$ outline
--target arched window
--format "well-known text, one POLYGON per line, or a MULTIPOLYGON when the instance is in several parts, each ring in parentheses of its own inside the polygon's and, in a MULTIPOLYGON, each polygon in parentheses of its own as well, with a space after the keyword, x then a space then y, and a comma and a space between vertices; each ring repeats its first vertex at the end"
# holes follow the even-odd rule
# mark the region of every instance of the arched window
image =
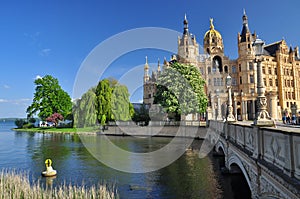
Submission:
POLYGON ((221 57, 217 56, 216 55, 213 59, 213 64, 212 62, 213 68, 219 69, 218 70, 221 74, 223 71, 222 61, 221 57))
POLYGON ((228 66, 225 66, 224 69, 225 73, 228 73, 228 66))

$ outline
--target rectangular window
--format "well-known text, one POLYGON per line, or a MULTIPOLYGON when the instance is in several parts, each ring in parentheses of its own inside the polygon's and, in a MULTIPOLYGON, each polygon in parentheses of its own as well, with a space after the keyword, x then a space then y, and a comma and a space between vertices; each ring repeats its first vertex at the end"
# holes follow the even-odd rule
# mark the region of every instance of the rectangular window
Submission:
POLYGON ((272 74, 272 70, 271 67, 268 67, 268 74, 272 74))
POLYGON ((265 68, 266 67, 262 66, 262 71, 264 75, 266 73, 265 68))
POLYGON ((236 66, 232 66, 232 73, 236 73, 236 66))
POLYGON ((232 78, 232 85, 235 86, 237 85, 237 82, 236 78, 232 78))
POLYGON ((241 72, 241 64, 239 64, 239 72, 241 72))
POLYGON ((278 88, 278 79, 275 79, 275 83, 278 88))
POLYGON ((273 79, 270 78, 269 81, 269 86, 273 86, 273 79))
POLYGON ((249 62, 249 70, 253 70, 253 63, 251 62, 249 62))
POLYGON ((266 78, 263 78, 264 84, 266 86, 267 86, 266 82, 267 84, 266 79, 266 78))
POLYGON ((250 78, 250 83, 254 83, 254 76, 252 75, 250 75, 249 80, 250 78))
POLYGON ((274 74, 277 75, 277 68, 274 68, 274 74))
POLYGON ((242 84, 242 76, 240 76, 240 84, 242 84))

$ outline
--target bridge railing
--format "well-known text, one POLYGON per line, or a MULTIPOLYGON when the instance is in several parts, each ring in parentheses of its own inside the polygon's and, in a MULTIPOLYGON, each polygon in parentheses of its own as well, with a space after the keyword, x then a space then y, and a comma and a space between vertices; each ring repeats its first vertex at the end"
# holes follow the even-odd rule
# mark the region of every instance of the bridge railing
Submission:
POLYGON ((248 124, 237 123, 229 124, 223 122, 215 121, 210 121, 210 128, 214 128, 228 141, 241 148, 247 152, 251 156, 256 159, 265 161, 273 165, 281 170, 290 177, 294 177, 300 180, 300 132, 291 132, 281 128, 280 129, 272 128, 259 128, 255 126, 248 124))

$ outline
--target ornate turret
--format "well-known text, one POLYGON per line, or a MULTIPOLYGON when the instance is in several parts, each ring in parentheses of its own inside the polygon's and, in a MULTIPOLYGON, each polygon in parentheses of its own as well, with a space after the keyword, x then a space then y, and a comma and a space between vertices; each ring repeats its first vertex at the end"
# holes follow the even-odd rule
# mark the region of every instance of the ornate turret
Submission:
POLYGON ((159 58, 158 57, 158 62, 157 71, 159 75, 161 71, 160 62, 159 58))
POLYGON ((184 26, 184 30, 183 34, 186 35, 190 34, 189 33, 188 28, 188 21, 185 13, 184 21, 183 22, 184 26))
POLYGON ((213 22, 213 20, 211 17, 210 22, 210 30, 209 30, 205 33, 204 40, 204 49, 206 53, 210 54, 219 53, 223 53, 223 42, 221 34, 216 30, 215 29, 213 22))
POLYGON ((148 82, 149 80, 149 68, 147 56, 145 57, 146 61, 144 67, 144 83, 148 82))
POLYGON ((182 38, 178 37, 178 59, 182 62, 187 62, 192 63, 190 62, 195 62, 199 53, 199 46, 197 42, 196 43, 196 38, 190 33, 188 27, 188 22, 187 17, 185 14, 183 22, 184 26, 182 38))
POLYGON ((240 42, 245 42, 247 41, 247 37, 249 37, 250 31, 248 25, 248 17, 247 17, 245 9, 244 8, 243 18, 242 16, 243 21, 243 25, 242 30, 240 37, 240 42))

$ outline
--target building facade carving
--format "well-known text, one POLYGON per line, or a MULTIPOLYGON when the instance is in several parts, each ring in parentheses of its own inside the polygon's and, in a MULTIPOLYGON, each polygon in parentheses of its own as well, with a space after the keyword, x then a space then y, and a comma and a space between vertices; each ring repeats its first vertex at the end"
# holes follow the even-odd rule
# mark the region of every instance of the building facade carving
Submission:
MULTIPOLYGON (((186 15, 183 22, 184 27, 182 36, 178 38, 178 54, 172 56, 170 62, 165 59, 162 66, 158 63, 157 69, 150 75, 147 60, 144 69, 144 92, 143 99, 145 104, 153 104, 154 96, 156 92, 155 82, 164 67, 169 67, 170 63, 176 61, 180 63, 187 63, 196 66, 200 71, 206 83, 205 91, 209 100, 206 117, 209 119, 214 119, 221 120, 226 118, 228 97, 226 85, 225 81, 228 74, 232 77, 232 87, 233 115, 239 120, 252 120, 256 117, 257 106, 265 102, 257 102, 257 64, 255 61, 255 50, 252 45, 257 37, 257 33, 251 33, 248 22, 248 19, 245 10, 242 17, 242 31, 237 34, 238 46, 238 59, 231 59, 224 54, 224 46, 221 33, 215 29, 213 19, 210 19, 210 26, 203 38, 203 52, 200 53, 199 46, 195 35, 190 33, 189 29, 189 25, 186 15)), ((262 46, 264 50, 261 58, 261 62, 267 102, 267 111, 273 119, 281 119, 284 114, 291 117, 293 107, 300 107, 300 79, 296 77, 300 76, 300 64, 299 47, 289 48, 284 39, 270 44, 262 46)), ((192 119, 198 118, 194 116, 192 119)))

